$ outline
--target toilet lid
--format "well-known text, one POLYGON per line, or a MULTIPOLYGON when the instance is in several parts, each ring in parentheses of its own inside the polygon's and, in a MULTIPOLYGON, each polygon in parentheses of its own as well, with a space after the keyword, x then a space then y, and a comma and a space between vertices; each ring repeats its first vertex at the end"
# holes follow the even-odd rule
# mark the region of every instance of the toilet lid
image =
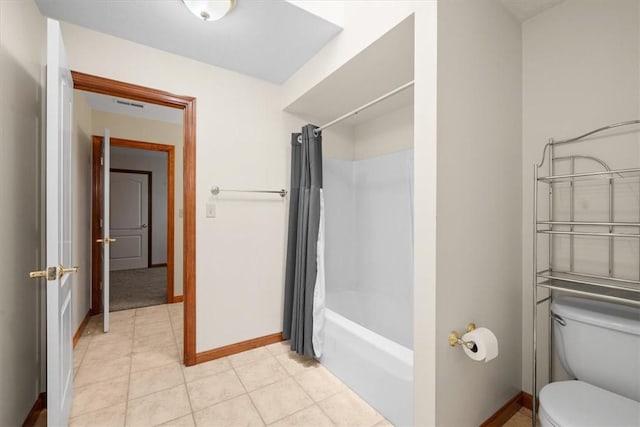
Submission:
POLYGON ((552 423, 557 426, 567 427, 572 426, 623 426, 627 427, 640 426, 640 403, 581 381, 564 381, 547 384, 540 392, 540 403, 552 423))

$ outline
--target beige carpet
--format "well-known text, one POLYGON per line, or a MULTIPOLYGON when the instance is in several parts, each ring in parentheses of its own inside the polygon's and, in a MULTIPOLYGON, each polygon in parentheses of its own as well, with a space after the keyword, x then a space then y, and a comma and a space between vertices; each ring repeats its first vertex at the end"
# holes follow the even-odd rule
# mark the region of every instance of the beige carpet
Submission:
POLYGON ((156 268, 114 271, 110 271, 110 311, 116 311, 162 304, 167 303, 167 271, 166 267, 154 267, 156 268))

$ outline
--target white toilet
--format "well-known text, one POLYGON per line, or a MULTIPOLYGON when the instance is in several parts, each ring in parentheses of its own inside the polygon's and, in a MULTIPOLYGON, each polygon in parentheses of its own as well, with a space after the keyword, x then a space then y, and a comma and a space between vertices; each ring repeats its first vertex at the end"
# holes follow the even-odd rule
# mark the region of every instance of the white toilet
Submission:
POLYGON ((595 426, 602 427, 611 427, 615 426, 640 427, 640 308, 575 297, 562 296, 554 299, 551 309, 554 320, 554 348, 566 371, 578 380, 549 383, 539 393, 539 410, 540 422, 543 427, 595 426))

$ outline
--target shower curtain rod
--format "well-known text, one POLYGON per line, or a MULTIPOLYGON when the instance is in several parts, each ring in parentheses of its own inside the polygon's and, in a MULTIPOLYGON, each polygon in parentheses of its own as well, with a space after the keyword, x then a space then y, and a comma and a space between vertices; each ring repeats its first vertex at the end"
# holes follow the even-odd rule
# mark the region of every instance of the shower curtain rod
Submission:
MULTIPOLYGON (((323 130, 336 124, 352 116, 356 115, 362 111, 404 90, 414 85, 414 79, 373 100, 331 121, 317 128, 313 131, 316 136, 323 130)), ((300 144, 301 138, 299 135, 298 140, 300 144)))

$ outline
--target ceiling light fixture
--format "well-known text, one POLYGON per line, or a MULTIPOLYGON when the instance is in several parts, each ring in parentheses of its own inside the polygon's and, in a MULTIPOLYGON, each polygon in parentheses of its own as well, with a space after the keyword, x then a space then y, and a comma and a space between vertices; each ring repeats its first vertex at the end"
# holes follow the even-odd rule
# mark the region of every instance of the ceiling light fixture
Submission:
POLYGON ((182 0, 188 9, 197 17, 205 21, 215 21, 221 19, 231 11, 236 6, 236 0, 182 0))

